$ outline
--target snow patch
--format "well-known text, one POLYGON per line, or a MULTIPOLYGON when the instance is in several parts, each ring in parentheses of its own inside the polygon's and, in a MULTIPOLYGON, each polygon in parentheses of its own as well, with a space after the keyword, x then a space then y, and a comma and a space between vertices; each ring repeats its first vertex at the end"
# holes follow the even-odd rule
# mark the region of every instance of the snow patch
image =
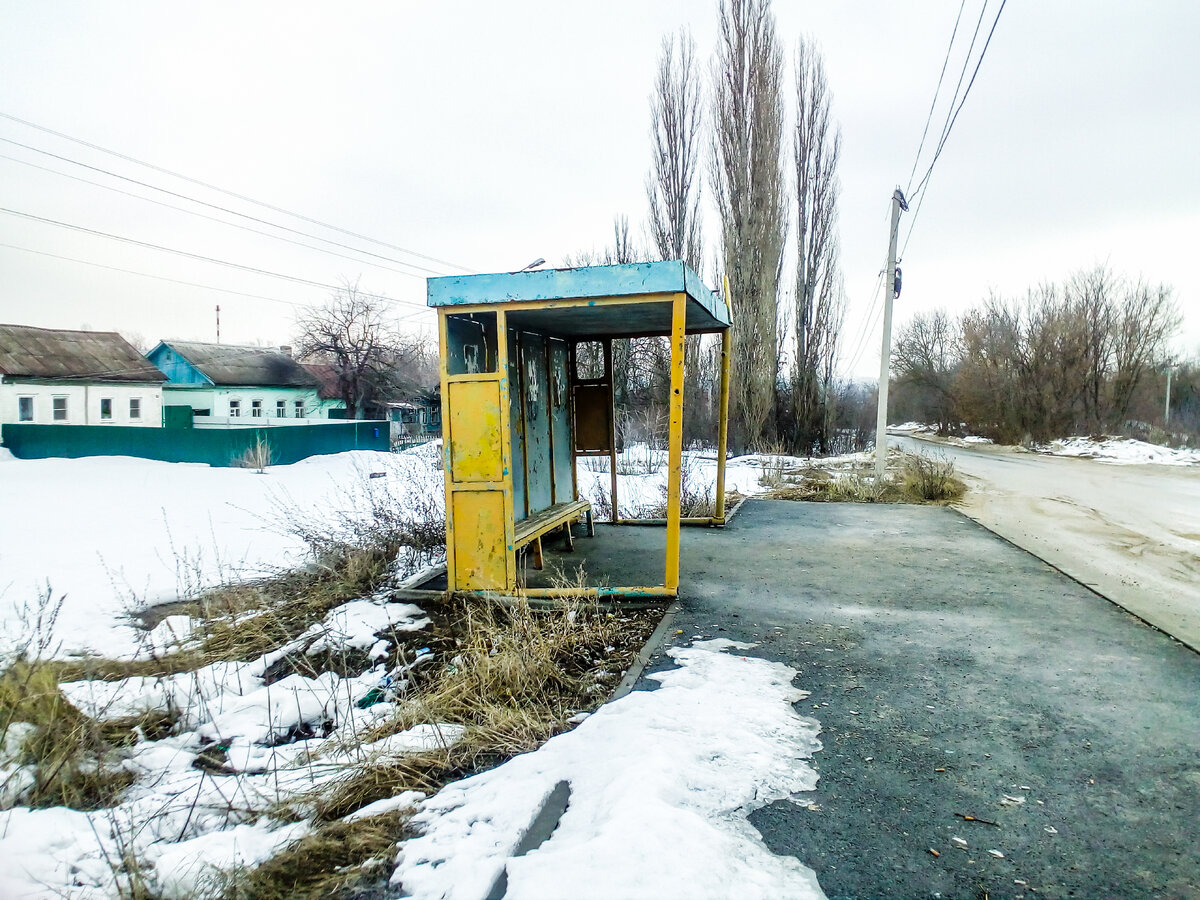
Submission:
POLYGON ((730 656, 702 646, 669 650, 679 668, 649 676, 661 683, 656 691, 636 691, 600 709, 574 729, 497 768, 449 786, 425 802, 413 822, 422 833, 401 846, 392 883, 414 898, 483 898, 502 871, 507 873, 507 898, 559 897, 567 884, 574 898, 687 896, 691 898, 823 898, 814 873, 793 857, 772 855, 745 816, 755 808, 816 788, 817 774, 806 762, 819 747, 817 722, 799 716, 791 705, 808 694, 791 686, 796 670, 762 659, 730 656), (543 803, 560 780, 570 783, 569 805, 549 840, 522 858, 511 855, 543 803))

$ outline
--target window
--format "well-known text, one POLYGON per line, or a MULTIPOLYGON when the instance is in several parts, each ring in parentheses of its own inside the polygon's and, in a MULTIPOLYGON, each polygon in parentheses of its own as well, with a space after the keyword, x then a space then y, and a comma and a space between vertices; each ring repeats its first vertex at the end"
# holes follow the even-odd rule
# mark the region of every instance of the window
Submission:
POLYGON ((100 398, 100 418, 103 420, 112 420, 112 402, 111 398, 100 398))
POLYGON ((294 403, 294 418, 304 418, 305 414, 305 405, 303 400, 296 400, 294 403))
POLYGON ((34 406, 33 402, 34 398, 31 396, 23 396, 18 398, 18 422, 32 422, 34 418, 34 406))
POLYGON ((60 396, 52 398, 53 421, 68 421, 68 398, 64 396, 60 396))
POLYGON ((229 417, 240 417, 241 409, 240 401, 236 400, 229 400, 229 417))
POLYGON ((251 407, 251 416, 259 418, 263 416, 263 400, 252 400, 251 407))
POLYGON ((141 398, 134 397, 129 399, 129 418, 132 420, 141 420, 141 398))
POLYGON ((276 400, 276 417, 286 417, 287 413, 287 404, 286 400, 276 400))

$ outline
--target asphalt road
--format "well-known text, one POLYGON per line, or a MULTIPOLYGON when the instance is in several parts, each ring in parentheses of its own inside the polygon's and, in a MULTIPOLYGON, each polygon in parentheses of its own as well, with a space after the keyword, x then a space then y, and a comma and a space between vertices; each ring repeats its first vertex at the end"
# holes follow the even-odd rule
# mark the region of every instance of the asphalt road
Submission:
MULTIPOLYGON (((756 810, 749 818, 773 852, 794 855, 812 868, 830 898, 1200 897, 1200 656, 949 508, 750 501, 726 530, 684 530, 681 609, 668 640, 686 645, 695 635, 759 642, 750 652, 797 668, 797 685, 813 693, 796 708, 821 723, 823 748, 814 759, 821 777, 815 791, 756 810), (957 813, 996 823, 967 822, 957 813)), ((577 541, 593 569, 657 568, 661 549, 647 549, 646 529, 598 529, 596 541, 577 541)), ((660 647, 648 671, 671 666, 660 647)), ((642 676, 638 689, 655 687, 642 676)))
POLYGON ((1087 460, 1044 456, 1005 448, 965 449, 908 437, 889 436, 889 440, 909 451, 940 454, 953 461, 972 489, 960 507, 966 514, 1200 652, 1200 468, 1151 465, 1121 466, 1087 460))

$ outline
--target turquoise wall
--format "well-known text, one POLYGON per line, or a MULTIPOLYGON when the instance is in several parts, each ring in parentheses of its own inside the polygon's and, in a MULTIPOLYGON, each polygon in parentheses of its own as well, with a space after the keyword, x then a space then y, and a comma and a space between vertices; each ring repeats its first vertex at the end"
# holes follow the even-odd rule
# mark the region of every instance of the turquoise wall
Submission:
POLYGON ((170 462, 206 463, 218 467, 231 466, 261 438, 271 445, 273 464, 289 464, 312 456, 354 450, 390 450, 388 423, 373 421, 348 421, 318 425, 279 426, 267 428, 217 428, 189 429, 131 428, 118 426, 5 424, 0 427, 3 445, 19 459, 74 458, 93 456, 130 456, 170 462))

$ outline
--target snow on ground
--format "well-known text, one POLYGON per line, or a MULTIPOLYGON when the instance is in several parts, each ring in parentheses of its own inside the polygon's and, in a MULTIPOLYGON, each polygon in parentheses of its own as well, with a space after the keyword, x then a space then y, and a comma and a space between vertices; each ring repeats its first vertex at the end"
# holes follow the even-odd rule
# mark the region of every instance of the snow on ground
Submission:
MULTIPOLYGON (((122 659, 159 652, 187 635, 187 618, 172 616, 151 635, 133 626, 129 616, 150 606, 188 596, 203 586, 258 577, 305 561, 305 542, 287 530, 298 519, 313 523, 366 514, 376 493, 387 492, 400 504, 422 495, 443 503, 439 441, 399 454, 360 451, 314 457, 295 464, 271 467, 261 475, 249 469, 222 468, 119 457, 30 460, 0 458, 0 658, 29 638, 39 599, 49 587, 53 599, 65 598, 52 633, 58 656, 86 652, 122 659), (386 478, 369 478, 372 472, 386 472, 386 478)), ((666 452, 635 443, 618 456, 619 497, 622 515, 637 516, 665 500, 666 452)), ((862 460, 861 453, 815 461, 791 456, 749 455, 728 460, 726 489, 748 495, 762 492, 768 472, 792 471, 816 464, 834 468, 862 460)), ((713 496, 717 461, 712 451, 685 451, 684 461, 688 489, 713 496)), ((610 489, 607 457, 580 461, 578 478, 581 495, 595 502, 610 489)))
POLYGON ((413 823, 421 834, 401 845, 392 882, 409 898, 483 899, 502 872, 507 876, 506 898, 660 898, 823 898, 814 873, 793 857, 772 855, 746 817, 756 808, 816 788, 817 774, 806 762, 819 747, 817 721, 801 717, 791 705, 808 694, 791 686, 797 671, 778 663, 724 653, 710 644, 668 651, 679 667, 650 676, 661 684, 655 691, 635 691, 597 711, 575 729, 486 773, 449 785, 424 803, 413 823), (567 809, 548 841, 522 857, 510 858, 544 801, 562 780, 571 785, 567 809))
MULTIPOLYGON (((116 807, 91 812, 17 807, 0 812, 0 897, 60 897, 113 898, 121 894, 120 869, 127 858, 137 859, 164 898, 197 897, 216 871, 257 862, 306 832, 308 824, 276 822, 267 815, 278 802, 298 799, 364 765, 383 764, 410 753, 451 745, 462 737, 462 726, 426 724, 365 744, 361 737, 393 711, 389 702, 360 706, 385 674, 381 666, 351 678, 327 672, 313 679, 293 674, 268 684, 265 671, 288 649, 304 651, 302 639, 252 661, 217 663, 177 676, 65 683, 62 692, 81 712, 102 721, 153 710, 177 714, 177 733, 158 740, 140 740, 122 764, 136 778, 116 807), (197 766, 197 761, 214 750, 224 754, 224 765, 197 766)), ((328 629, 309 637, 333 645, 369 645, 364 632, 420 629, 429 622, 419 609, 410 605, 357 600, 333 610, 323 623, 328 629)), ((29 782, 13 752, 0 753, 0 783, 15 793, 29 782)), ((420 797, 409 794, 397 805, 411 804, 420 797)))
POLYGON ((1108 438, 1098 441, 1088 437, 1072 437, 1036 447, 1036 451, 1050 455, 1089 458, 1105 463, 1126 465, 1135 464, 1151 464, 1183 466, 1200 464, 1200 449, 1176 449, 1147 443, 1136 439, 1108 438))
POLYGON ((129 657, 138 653, 145 634, 130 626, 128 614, 159 602, 173 600, 202 585, 261 576, 303 561, 306 545, 288 530, 289 519, 329 520, 369 510, 371 493, 388 492, 401 501, 418 493, 442 502, 442 479, 435 466, 437 448, 425 447, 401 454, 358 451, 313 457, 295 464, 269 467, 264 475, 242 468, 222 468, 120 457, 26 460, 0 457, 0 657, 28 636, 30 615, 48 584, 54 598, 66 596, 53 633, 60 654, 87 651, 114 657, 129 657), (386 478, 369 478, 371 472, 387 472, 386 478))
MULTIPOLYGON (((639 443, 630 445, 618 456, 618 499, 622 517, 644 517, 652 507, 665 505, 667 477, 667 453, 639 443)), ((752 454, 729 458, 726 463, 726 491, 751 496, 771 489, 765 483, 771 476, 810 468, 835 469, 869 461, 870 457, 863 452, 839 456, 811 458, 772 454, 752 454)), ((705 494, 711 499, 715 495, 716 457, 715 452, 687 450, 683 455, 683 475, 685 492, 705 494)), ((610 491, 609 461, 606 456, 579 460, 577 479, 580 496, 594 503, 610 491)))

